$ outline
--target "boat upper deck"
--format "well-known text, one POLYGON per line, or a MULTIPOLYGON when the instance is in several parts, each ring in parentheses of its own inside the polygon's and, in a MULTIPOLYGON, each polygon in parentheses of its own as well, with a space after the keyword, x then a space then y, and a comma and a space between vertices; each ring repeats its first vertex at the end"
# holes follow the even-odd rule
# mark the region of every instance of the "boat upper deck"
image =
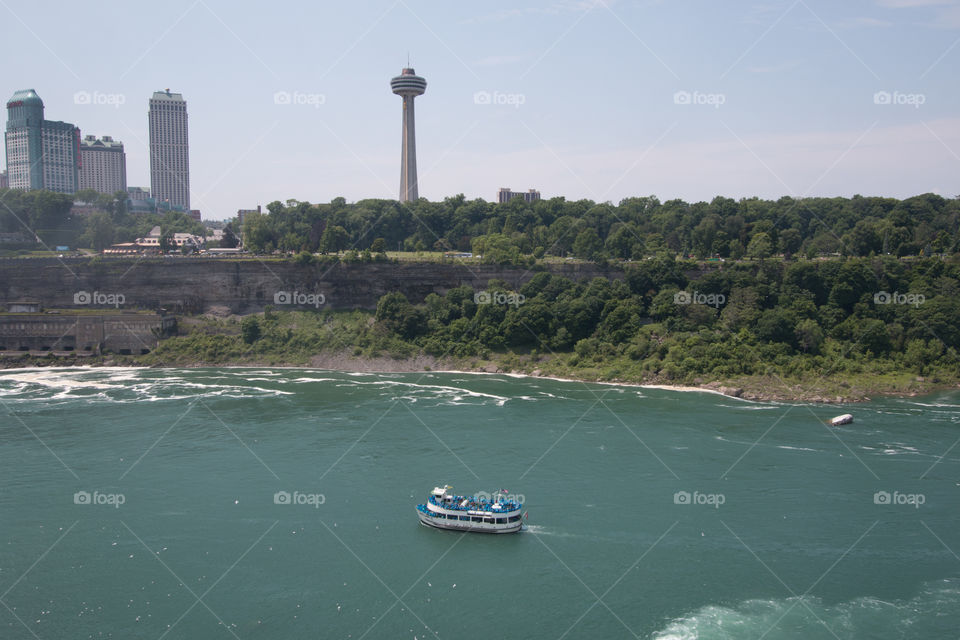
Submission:
POLYGON ((461 496, 446 494, 441 497, 431 495, 428 500, 432 505, 445 509, 463 511, 475 511, 493 514, 501 514, 521 510, 522 504, 512 500, 503 500, 479 498, 475 496, 461 496))

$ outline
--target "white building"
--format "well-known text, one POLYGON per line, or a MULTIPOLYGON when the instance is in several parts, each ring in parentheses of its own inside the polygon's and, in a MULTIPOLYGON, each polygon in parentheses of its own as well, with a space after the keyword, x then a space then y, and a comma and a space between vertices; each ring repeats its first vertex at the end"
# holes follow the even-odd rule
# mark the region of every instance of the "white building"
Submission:
POLYGON ((81 166, 80 171, 80 189, 92 189, 100 193, 112 195, 119 191, 127 192, 126 175, 126 161, 124 149, 122 142, 114 141, 109 135, 99 139, 92 135, 87 135, 81 140, 80 147, 81 166))
MULTIPOLYGON (((170 243, 177 248, 185 246, 197 249, 201 248, 205 245, 205 241, 203 237, 185 233, 174 233, 170 243)), ((147 236, 136 239, 135 244, 143 248, 160 248, 161 230, 160 226, 155 226, 147 236)))
POLYGON ((151 195, 159 203, 167 201, 173 207, 180 207, 187 211, 191 209, 190 202, 189 152, 187 104, 180 93, 172 93, 168 90, 155 92, 149 102, 149 136, 151 179, 151 195))

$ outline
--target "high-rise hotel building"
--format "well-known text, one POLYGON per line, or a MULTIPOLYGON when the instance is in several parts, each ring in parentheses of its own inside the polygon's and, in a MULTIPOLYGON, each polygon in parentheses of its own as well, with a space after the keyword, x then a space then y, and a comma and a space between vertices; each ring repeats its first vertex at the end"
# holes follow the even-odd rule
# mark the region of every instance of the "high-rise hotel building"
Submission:
POLYGON ((92 189, 100 193, 112 195, 119 191, 127 192, 125 151, 122 142, 116 141, 109 136, 103 136, 100 140, 96 136, 88 135, 81 140, 80 147, 81 164, 80 177, 80 189, 92 189))
POLYGON ((44 103, 32 88, 16 92, 7 103, 8 116, 5 134, 5 140, 8 181, 10 188, 27 190, 44 189, 56 192, 71 194, 78 190, 80 161, 79 148, 80 131, 75 125, 64 122, 44 120, 44 103))
POLYGON ((187 105, 181 94, 172 92, 168 90, 155 92, 149 102, 149 132, 151 183, 151 195, 159 203, 168 202, 171 207, 181 208, 186 211, 190 210, 189 154, 187 105))

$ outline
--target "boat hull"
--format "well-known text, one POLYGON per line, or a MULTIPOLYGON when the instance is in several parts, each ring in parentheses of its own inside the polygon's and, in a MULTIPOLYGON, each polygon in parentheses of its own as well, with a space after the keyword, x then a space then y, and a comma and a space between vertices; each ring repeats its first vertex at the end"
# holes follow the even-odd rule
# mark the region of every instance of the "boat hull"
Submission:
POLYGON ((513 533, 519 532, 523 526, 523 522, 519 521, 511 523, 499 524, 491 524, 447 519, 428 514, 417 509, 417 513, 421 524, 431 527, 439 529, 469 532, 475 532, 496 534, 513 533))

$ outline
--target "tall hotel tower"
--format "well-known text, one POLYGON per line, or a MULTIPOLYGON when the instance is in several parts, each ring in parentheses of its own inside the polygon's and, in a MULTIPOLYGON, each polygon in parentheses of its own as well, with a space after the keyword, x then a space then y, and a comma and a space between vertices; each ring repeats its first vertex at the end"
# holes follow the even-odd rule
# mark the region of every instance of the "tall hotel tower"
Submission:
POLYGON ((13 189, 33 190, 40 189, 69 194, 76 192, 78 188, 79 154, 79 130, 74 124, 44 120, 44 104, 33 88, 16 92, 7 103, 8 117, 5 134, 5 140, 9 187, 13 189))
POLYGON ((400 202, 416 201, 418 197, 415 133, 414 98, 425 93, 426 81, 423 77, 417 76, 413 68, 403 68, 400 76, 394 77, 391 81, 392 92, 402 97, 403 101, 401 178, 399 198, 400 202))
POLYGON ((149 134, 151 181, 151 195, 158 203, 168 201, 171 207, 179 207, 186 211, 190 210, 189 154, 187 105, 181 94, 172 92, 168 90, 155 92, 149 102, 149 134))
POLYGON ((102 140, 91 134, 84 137, 80 144, 80 154, 82 163, 79 179, 80 190, 91 189, 100 193, 112 195, 119 191, 127 192, 126 172, 126 159, 123 142, 115 141, 109 136, 103 136, 102 140))

